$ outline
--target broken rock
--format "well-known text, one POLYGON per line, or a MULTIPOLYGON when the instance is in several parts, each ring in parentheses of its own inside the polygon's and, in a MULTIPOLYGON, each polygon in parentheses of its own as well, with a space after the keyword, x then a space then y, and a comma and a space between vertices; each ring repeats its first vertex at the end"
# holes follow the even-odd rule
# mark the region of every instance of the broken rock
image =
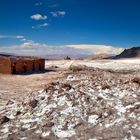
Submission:
POLYGON ((10 119, 6 116, 4 116, 0 118, 0 124, 3 124, 10 121, 10 119))
POLYGON ((38 100, 34 99, 30 101, 29 104, 30 107, 35 108, 37 106, 38 102, 38 100))

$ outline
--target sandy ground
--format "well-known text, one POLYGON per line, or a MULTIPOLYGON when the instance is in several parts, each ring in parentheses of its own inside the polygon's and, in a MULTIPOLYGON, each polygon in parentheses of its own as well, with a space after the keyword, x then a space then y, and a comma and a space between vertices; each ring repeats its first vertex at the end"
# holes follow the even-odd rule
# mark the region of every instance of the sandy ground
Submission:
POLYGON ((24 75, 6 75, 0 74, 0 100, 7 100, 11 99, 20 100, 24 99, 25 97, 35 91, 41 90, 42 89, 47 85, 52 82, 53 82, 58 79, 61 78, 62 74, 63 73, 56 71, 58 72, 47 72, 38 74, 24 75))

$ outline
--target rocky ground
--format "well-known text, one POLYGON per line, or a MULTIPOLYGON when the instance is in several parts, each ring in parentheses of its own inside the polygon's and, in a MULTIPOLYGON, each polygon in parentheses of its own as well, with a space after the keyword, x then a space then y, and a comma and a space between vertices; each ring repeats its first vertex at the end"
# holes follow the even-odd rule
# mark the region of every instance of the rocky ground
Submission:
POLYGON ((140 74, 137 72, 121 73, 102 70, 84 67, 73 67, 68 70, 64 72, 64 77, 46 86, 45 89, 38 92, 35 92, 28 96, 21 102, 14 100, 10 100, 6 102, 0 102, 0 139, 3 140, 7 139, 10 140, 55 140, 59 139, 64 140, 130 140, 140 140, 140 74))

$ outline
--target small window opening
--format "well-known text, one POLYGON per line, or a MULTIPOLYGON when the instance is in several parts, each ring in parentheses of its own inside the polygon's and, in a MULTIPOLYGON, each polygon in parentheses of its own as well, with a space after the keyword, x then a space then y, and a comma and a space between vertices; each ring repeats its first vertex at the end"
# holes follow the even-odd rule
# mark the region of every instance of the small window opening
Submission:
POLYGON ((12 68, 12 73, 15 74, 16 74, 16 63, 13 63, 12 68))

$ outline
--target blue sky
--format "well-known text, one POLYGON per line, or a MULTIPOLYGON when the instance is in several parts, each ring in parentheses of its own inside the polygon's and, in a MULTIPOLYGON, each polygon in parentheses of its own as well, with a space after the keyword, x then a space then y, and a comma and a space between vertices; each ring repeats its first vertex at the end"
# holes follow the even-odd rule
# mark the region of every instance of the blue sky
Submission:
POLYGON ((140 45, 140 0, 1 0, 0 3, 0 52, 6 51, 10 52, 14 47, 20 49, 17 47, 28 47, 28 49, 30 45, 32 50, 34 46, 39 46, 41 49, 43 45, 50 48, 50 46, 58 49, 65 48, 72 48, 78 51, 79 49, 89 54, 90 50, 95 50, 91 48, 96 48, 101 46, 101 52, 104 47, 119 48, 127 48, 140 45), (86 45, 88 46, 86 50, 86 45))

